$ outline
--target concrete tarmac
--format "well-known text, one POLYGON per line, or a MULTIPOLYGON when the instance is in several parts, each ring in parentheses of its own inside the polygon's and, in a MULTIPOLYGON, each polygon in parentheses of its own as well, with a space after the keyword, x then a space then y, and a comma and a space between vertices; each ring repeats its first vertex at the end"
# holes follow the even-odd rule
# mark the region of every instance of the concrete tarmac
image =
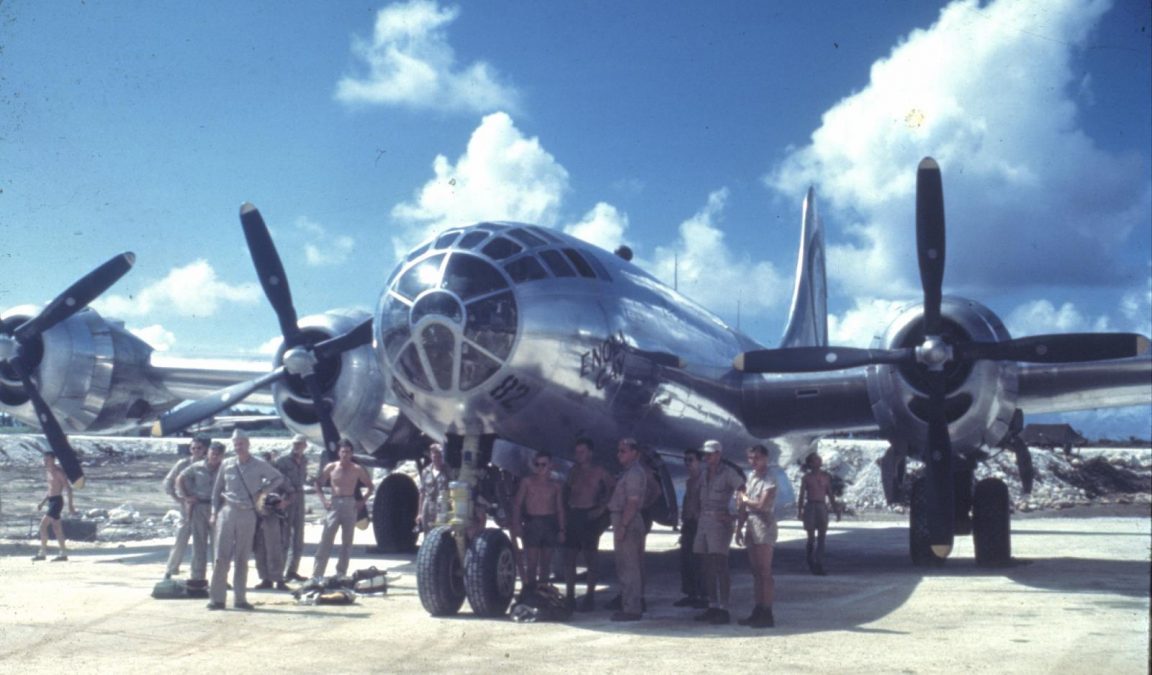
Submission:
MULTIPOLYGON (((35 548, 26 542, 0 541, 0 672, 130 673, 231 671, 252 673, 477 672, 511 669, 522 672, 704 672, 764 670, 791 673, 1055 673, 1070 672, 1148 673, 1149 657, 1150 519, 1144 517, 1034 518, 1013 521, 1013 565, 992 570, 974 566, 970 537, 958 537, 955 556, 941 569, 912 568, 906 557, 907 527, 897 522, 837 522, 829 533, 828 577, 809 576, 804 565, 803 532, 795 521, 783 522, 776 557, 776 629, 757 630, 735 625, 706 627, 690 619, 695 611, 671 606, 679 596, 675 531, 658 528, 650 535, 647 560, 649 612, 641 623, 610 623, 610 612, 576 613, 571 622, 525 624, 472 617, 466 605, 457 618, 431 618, 420 607, 412 557, 367 554, 372 531, 359 531, 352 569, 373 565, 399 574, 387 596, 363 596, 352 606, 298 606, 288 593, 249 591, 254 612, 229 610, 209 613, 203 600, 153 600, 149 591, 162 574, 169 542, 160 540, 113 544, 76 544, 67 563, 30 562, 35 548)), ((751 582, 744 553, 734 548, 733 620, 748 614, 751 582)), ((611 551, 602 556, 603 579, 612 584, 611 551)), ((597 594, 601 606, 615 593, 609 585, 597 594)), ((313 551, 320 530, 311 526, 308 550, 313 551)))

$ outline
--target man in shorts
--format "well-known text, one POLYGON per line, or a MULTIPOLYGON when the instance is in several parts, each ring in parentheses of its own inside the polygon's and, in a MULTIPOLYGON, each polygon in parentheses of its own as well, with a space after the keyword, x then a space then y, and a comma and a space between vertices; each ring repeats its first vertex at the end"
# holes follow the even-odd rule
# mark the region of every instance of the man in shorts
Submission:
POLYGON ((575 464, 569 472, 565 486, 566 520, 567 530, 565 540, 564 556, 568 602, 570 606, 575 606, 576 564, 578 557, 582 552, 587 569, 586 576, 587 592, 579 608, 582 612, 594 609, 594 595, 596 587, 599 539, 608 526, 607 504, 614 487, 614 481, 608 471, 592 462, 593 440, 582 437, 575 442, 574 453, 575 464))
POLYGON ((526 561, 522 591, 527 594, 535 591, 539 584, 546 581, 550 568, 552 549, 558 544, 564 542, 566 524, 562 496, 562 485, 552 477, 552 458, 550 453, 538 452, 533 461, 531 474, 522 480, 513 501, 512 522, 513 536, 522 538, 526 561))
POLYGON ((827 575, 823 565, 825 548, 825 541, 829 520, 829 506, 837 511, 837 521, 840 518, 832 488, 830 475, 822 469, 822 459, 815 451, 805 459, 806 474, 802 477, 799 495, 797 500, 798 516, 803 522, 807 534, 806 553, 808 566, 813 575, 827 575))
POLYGON ((56 463, 55 453, 48 452, 43 455, 47 485, 46 495, 38 505, 37 510, 42 509, 47 504, 48 510, 41 520, 39 531, 41 544, 37 555, 33 557, 32 561, 42 561, 47 558, 48 532, 51 527, 59 543, 59 554, 52 561, 68 561, 65 540, 61 519, 64 503, 63 493, 66 492, 69 512, 75 514, 72 489, 63 470, 56 463))

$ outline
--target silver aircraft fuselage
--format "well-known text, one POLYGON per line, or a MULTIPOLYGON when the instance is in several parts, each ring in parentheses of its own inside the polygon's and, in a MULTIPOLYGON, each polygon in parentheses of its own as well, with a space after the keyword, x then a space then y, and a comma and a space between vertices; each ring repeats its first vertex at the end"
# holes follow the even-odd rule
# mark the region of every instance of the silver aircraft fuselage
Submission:
POLYGON ((734 356, 759 345, 631 263, 567 235, 538 227, 508 223, 484 223, 449 231, 411 253, 391 277, 376 313, 376 346, 402 411, 431 436, 490 434, 527 447, 563 452, 581 435, 606 445, 631 435, 657 450, 682 450, 716 437, 732 450, 741 451, 755 441, 740 418, 742 376, 731 365, 734 356))

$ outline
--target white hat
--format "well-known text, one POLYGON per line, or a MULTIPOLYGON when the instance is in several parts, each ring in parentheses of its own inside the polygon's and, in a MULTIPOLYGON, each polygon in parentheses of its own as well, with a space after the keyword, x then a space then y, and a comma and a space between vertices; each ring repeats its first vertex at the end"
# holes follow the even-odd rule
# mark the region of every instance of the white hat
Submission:
POLYGON ((248 439, 249 437, 243 429, 236 427, 231 436, 231 440, 248 439))
POLYGON ((299 434, 294 435, 292 439, 292 444, 299 443, 308 443, 310 439, 303 434, 299 434))
POLYGON ((704 454, 718 453, 722 451, 721 445, 718 441, 714 440, 708 440, 703 444, 702 451, 704 454))

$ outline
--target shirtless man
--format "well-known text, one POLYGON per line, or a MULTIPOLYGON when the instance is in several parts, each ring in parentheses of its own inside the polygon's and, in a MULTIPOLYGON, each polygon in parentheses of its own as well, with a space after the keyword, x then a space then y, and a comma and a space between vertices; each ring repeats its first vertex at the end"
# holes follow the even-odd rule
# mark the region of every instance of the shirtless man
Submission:
POLYGON ((829 521, 828 514, 829 505, 833 508, 839 522, 840 514, 832 490, 830 474, 822 470, 822 458, 814 451, 806 458, 805 463, 808 473, 802 477, 798 499, 798 517, 802 520, 807 533, 807 562, 811 572, 816 575, 826 575, 823 565, 826 533, 829 521))
POLYGON ((566 525, 561 482, 552 478, 552 455, 546 452, 538 452, 533 461, 533 473, 522 480, 513 501, 512 524, 513 537, 522 537, 526 560, 526 570, 523 580, 523 592, 529 593, 535 590, 539 584, 546 581, 551 561, 552 547, 564 542, 566 525))
POLYGON ((599 539, 607 527, 607 504, 614 487, 613 477, 602 467, 592 463, 593 440, 586 438, 579 438, 574 445, 575 464, 568 475, 564 490, 566 505, 566 532, 564 555, 568 603, 574 605, 577 557, 582 551, 587 569, 587 592, 579 608, 582 612, 594 609, 594 594, 596 587, 599 539))
POLYGON ((363 505, 363 500, 357 500, 357 486, 363 484, 367 489, 365 494, 373 493, 373 485, 370 475, 362 466, 353 462, 353 443, 347 438, 340 440, 338 446, 338 461, 327 464, 317 478, 316 490, 327 513, 321 540, 314 562, 313 579, 323 579, 337 530, 341 530, 341 547, 336 570, 338 575, 347 576, 350 552, 353 541, 358 512, 363 505), (323 488, 325 483, 330 483, 332 494, 330 501, 324 493, 323 488))
POLYGON ((66 491, 69 512, 75 514, 72 489, 63 470, 56 463, 55 453, 48 452, 43 455, 46 473, 47 489, 44 499, 39 502, 37 510, 42 509, 47 503, 48 511, 42 518, 39 529, 41 545, 37 555, 33 557, 33 561, 43 561, 47 558, 48 536, 49 527, 53 530, 59 543, 59 554, 52 561, 68 561, 61 518, 64 502, 62 494, 66 491))

